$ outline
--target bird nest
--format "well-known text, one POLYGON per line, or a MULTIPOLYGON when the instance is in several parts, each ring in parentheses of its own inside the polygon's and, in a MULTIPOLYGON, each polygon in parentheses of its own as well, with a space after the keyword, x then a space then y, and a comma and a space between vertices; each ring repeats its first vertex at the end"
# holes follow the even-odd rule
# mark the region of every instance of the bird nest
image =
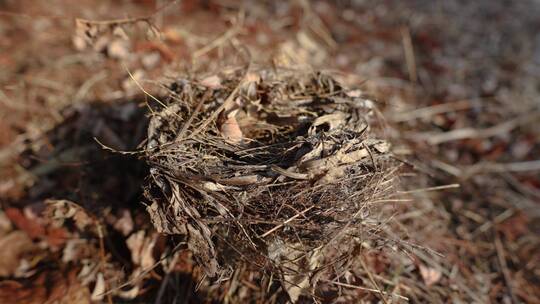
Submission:
POLYGON ((170 93, 161 110, 153 112, 149 125, 145 156, 150 168, 149 184, 145 192, 148 202, 147 209, 157 230, 163 233, 183 235, 194 258, 209 276, 216 276, 246 263, 282 279, 291 288, 302 288, 319 279, 324 273, 336 271, 335 264, 357 254, 357 249, 377 239, 378 220, 372 211, 392 192, 396 166, 391 157, 389 144, 379 137, 380 124, 374 103, 358 89, 348 89, 327 74, 286 70, 261 70, 247 72, 241 69, 231 69, 212 76, 178 79, 168 86, 170 93))

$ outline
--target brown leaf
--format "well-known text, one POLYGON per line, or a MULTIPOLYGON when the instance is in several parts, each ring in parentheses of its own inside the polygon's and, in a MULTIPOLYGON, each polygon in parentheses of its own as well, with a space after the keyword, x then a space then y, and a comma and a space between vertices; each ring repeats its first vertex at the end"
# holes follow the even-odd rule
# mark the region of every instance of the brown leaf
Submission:
POLYGON ((103 300, 105 296, 104 294, 106 290, 106 286, 103 274, 100 271, 97 276, 96 282, 93 292, 92 290, 91 299, 93 301, 99 301, 103 300))
POLYGON ((146 209, 150 216, 152 223, 156 229, 159 233, 170 234, 180 234, 185 235, 186 233, 185 226, 179 218, 177 221, 173 222, 170 221, 167 215, 167 211, 163 210, 157 202, 153 202, 152 204, 147 206, 146 209))
POLYGON ((283 263, 284 269, 288 269, 283 274, 285 279, 283 283, 284 288, 293 303, 296 303, 298 299, 306 288, 307 289, 310 283, 309 276, 308 274, 319 266, 320 262, 320 251, 314 251, 307 255, 301 250, 301 245, 297 243, 284 243, 281 240, 270 243, 268 249, 270 258, 275 262, 283 263))
POLYGON ((261 78, 259 74, 254 72, 247 72, 245 76, 243 80, 243 81, 247 83, 252 82, 259 83, 261 80, 261 78))
POLYGON ((335 129, 340 126, 342 126, 347 123, 347 119, 350 115, 342 112, 336 112, 338 113, 329 114, 318 117, 312 124, 312 125, 309 130, 309 134, 311 135, 315 135, 317 127, 319 126, 326 125, 328 126, 328 130, 326 131, 330 131, 335 129))
POLYGON ((101 52, 106 51, 106 53, 110 58, 123 59, 129 55, 131 48, 129 38, 120 24, 112 22, 108 24, 104 24, 82 19, 75 19, 75 33, 73 36, 72 41, 75 48, 80 51, 84 50, 91 47, 97 52, 101 52))
POLYGON ((38 304, 45 303, 47 299, 47 291, 43 285, 39 286, 31 286, 29 287, 15 280, 4 280, 0 282, 0 303, 15 303, 38 304))
POLYGON ((68 231, 61 227, 49 227, 42 224, 40 222, 36 216, 29 213, 28 212, 26 217, 19 209, 13 208, 9 208, 6 212, 6 214, 15 225, 20 229, 27 233, 28 236, 32 239, 40 239, 44 240, 51 246, 56 248, 64 244, 67 239, 69 235, 68 231))
POLYGON ((0 248, 2 248, 2 256, 0 259, 0 276, 4 277, 13 275, 19 266, 21 259, 24 254, 29 252, 36 248, 29 237, 24 231, 17 230, 8 234, 0 239, 0 248))
POLYGON ((75 238, 72 238, 67 241, 63 249, 62 254, 62 262, 66 264, 70 262, 74 262, 79 261, 84 258, 86 258, 92 255, 92 249, 93 249, 87 240, 75 238))
POLYGON ((438 282, 439 282, 442 276, 442 273, 437 269, 425 266, 421 264, 419 266, 420 273, 427 287, 429 287, 438 282))
POLYGON ((95 220, 81 207, 75 203, 67 200, 46 200, 46 213, 50 218, 56 222, 57 226, 62 226, 64 221, 67 219, 73 219, 78 229, 82 231, 88 227, 92 227, 96 226, 95 220))
POLYGON ((27 218, 23 214, 20 209, 14 208, 7 208, 5 211, 6 215, 16 227, 26 232, 29 237, 33 239, 45 236, 46 232, 46 228, 36 221, 32 221, 27 218))
POLYGON ((147 269, 151 267, 155 264, 155 260, 153 256, 153 250, 155 246, 157 239, 157 235, 154 235, 147 237, 144 229, 132 234, 126 241, 127 247, 130 249, 131 253, 132 260, 134 264, 140 266, 144 269, 147 269))
POLYGON ((11 222, 5 213, 6 212, 4 212, 0 210, 0 236, 3 235, 11 230, 12 230, 12 226, 11 222))
POLYGON ((173 44, 178 44, 182 42, 183 40, 182 34, 177 28, 173 27, 167 27, 163 29, 162 33, 164 40, 173 44))
POLYGON ((192 251, 193 255, 198 262, 200 266, 204 268, 206 273, 209 277, 213 277, 217 274, 218 266, 217 261, 215 257, 215 252, 213 247, 200 231, 192 226, 188 224, 187 227, 189 237, 188 238, 188 248, 192 251))
POLYGON ((54 276, 49 276, 48 281, 54 282, 51 287, 50 294, 46 303, 70 304, 71 303, 90 304, 90 292, 88 287, 84 286, 77 280, 75 271, 71 271, 68 276, 61 276, 58 274, 54 276))
POLYGON ((347 96, 351 97, 356 98, 362 97, 363 93, 360 89, 356 89, 354 90, 350 90, 345 92, 347 96))
POLYGON ((112 58, 115 59, 124 59, 128 57, 130 52, 129 47, 129 42, 123 39, 113 39, 106 45, 107 51, 107 55, 112 58))
POLYGON ((145 51, 143 52, 151 51, 155 51, 159 52, 160 57, 164 59, 167 62, 172 62, 176 59, 176 55, 166 44, 155 41, 146 41, 144 42, 138 43, 136 47, 136 51, 145 51))
POLYGON ((243 136, 243 134, 236 119, 234 114, 230 114, 232 115, 228 115, 227 119, 225 120, 221 126, 220 130, 222 134, 222 135, 228 142, 233 144, 237 144, 241 143, 243 136))
POLYGON ((200 84, 206 87, 214 89, 217 89, 221 87, 221 80, 219 76, 215 75, 204 78, 200 82, 200 84))
POLYGON ((46 240, 50 247, 56 248, 60 247, 65 244, 65 243, 69 238, 69 232, 65 229, 61 227, 50 227, 47 229, 46 240))
POLYGON ((130 211, 126 209, 122 209, 124 210, 120 210, 121 214, 120 218, 117 218, 113 225, 115 229, 119 231, 125 236, 129 235, 132 232, 134 228, 134 224, 130 211))

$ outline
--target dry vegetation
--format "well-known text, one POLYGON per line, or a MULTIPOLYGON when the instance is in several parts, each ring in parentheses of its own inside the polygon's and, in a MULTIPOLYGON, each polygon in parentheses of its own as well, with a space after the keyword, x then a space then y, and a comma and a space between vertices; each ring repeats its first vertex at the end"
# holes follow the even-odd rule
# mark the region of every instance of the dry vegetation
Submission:
POLYGON ((540 303, 540 230, 538 206, 540 199, 540 138, 538 133, 540 82, 540 5, 534 1, 501 3, 493 1, 224 1, 81 1, 77 8, 63 0, 46 3, 26 1, 0 1, 0 204, 0 303, 147 302, 154 303, 243 302, 268 303, 299 302, 374 303, 540 303))
POLYGON ((392 162, 389 143, 374 136, 373 122, 376 110, 372 101, 364 97, 361 91, 344 88, 327 74, 282 69, 266 70, 224 69, 218 74, 199 79, 180 79, 170 85, 170 96, 159 111, 153 113, 149 124, 145 155, 151 173, 150 182, 146 195, 149 201, 147 209, 158 232, 185 236, 188 250, 210 278, 219 276, 224 281, 243 266, 273 276, 281 283, 294 301, 298 299, 300 288, 308 288, 317 293, 319 281, 338 280, 352 269, 351 264, 362 249, 374 247, 379 240, 377 218, 372 217, 373 207, 391 201, 398 165, 392 162))

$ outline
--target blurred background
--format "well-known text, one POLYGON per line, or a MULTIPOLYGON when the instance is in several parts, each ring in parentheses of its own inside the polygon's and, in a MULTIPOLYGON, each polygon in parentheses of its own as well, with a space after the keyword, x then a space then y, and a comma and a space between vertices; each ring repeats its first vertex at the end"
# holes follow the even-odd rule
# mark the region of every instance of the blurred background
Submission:
MULTIPOLYGON (((382 112, 395 153, 411 170, 401 178, 405 193, 412 201, 392 207, 393 216, 388 224, 402 239, 440 254, 420 254, 404 259, 385 252, 370 256, 368 266, 376 278, 355 283, 406 296, 411 303, 540 303, 540 44, 540 2, 532 0, 358 1, 232 1, 228 0, 50 1, 4 0, 0 2, 0 248, 0 299, 5 303, 120 301, 145 302, 280 302, 279 291, 262 291, 254 274, 240 274, 240 286, 217 287, 204 280, 201 270, 194 266, 188 252, 181 252, 159 269, 145 271, 170 250, 175 241, 154 233, 141 202, 141 186, 148 169, 135 158, 108 153, 93 138, 119 150, 133 150, 145 138, 145 92, 158 96, 163 93, 160 84, 177 75, 217 71, 231 65, 286 66, 326 71, 349 86, 359 86, 373 97, 382 112), (59 224, 51 220, 50 205, 61 206, 72 222, 59 224), (114 286, 116 292, 103 294, 114 286)), ((387 298, 358 288, 358 302, 403 302, 404 298, 387 298)))

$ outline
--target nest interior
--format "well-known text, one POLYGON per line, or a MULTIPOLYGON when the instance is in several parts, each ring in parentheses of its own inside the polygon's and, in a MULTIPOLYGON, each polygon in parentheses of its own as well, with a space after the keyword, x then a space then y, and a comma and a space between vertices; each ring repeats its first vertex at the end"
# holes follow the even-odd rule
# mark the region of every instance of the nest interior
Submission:
POLYGON ((325 73, 288 70, 261 70, 229 69, 215 75, 178 79, 168 86, 169 96, 151 116, 145 150, 145 158, 151 169, 145 194, 148 200, 147 209, 157 230, 163 233, 183 235, 190 251, 209 276, 222 274, 242 263, 276 274, 295 288, 306 287, 309 278, 313 284, 325 273, 336 273, 346 268, 346 260, 359 248, 369 246, 378 241, 377 232, 380 223, 373 209, 394 193, 397 165, 393 160, 388 142, 382 139, 375 103, 366 97, 361 90, 347 88, 325 73))

